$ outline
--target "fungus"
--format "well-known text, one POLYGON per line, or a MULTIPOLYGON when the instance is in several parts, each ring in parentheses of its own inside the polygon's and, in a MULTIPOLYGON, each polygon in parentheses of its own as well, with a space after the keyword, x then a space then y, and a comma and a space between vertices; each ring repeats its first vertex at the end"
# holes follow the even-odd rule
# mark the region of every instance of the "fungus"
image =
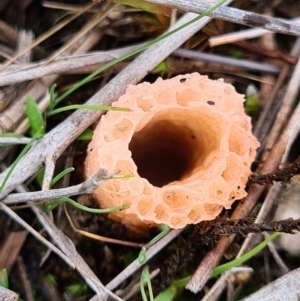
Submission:
POLYGON ((250 166, 255 157, 259 143, 251 132, 251 123, 243 108, 244 97, 236 92, 232 85, 224 83, 223 79, 211 80, 196 73, 178 76, 167 80, 158 79, 153 85, 146 82, 136 85, 129 85, 126 92, 112 105, 132 109, 129 113, 110 111, 102 117, 94 132, 93 139, 89 145, 85 168, 87 177, 95 174, 101 167, 112 173, 131 174, 135 176, 127 179, 112 179, 100 185, 94 192, 94 198, 102 208, 126 204, 130 207, 126 210, 110 214, 111 218, 120 221, 130 227, 141 229, 157 224, 165 224, 172 228, 181 228, 189 224, 195 224, 205 220, 211 220, 218 216, 223 208, 229 209, 234 201, 246 196, 245 186, 250 172, 250 166))

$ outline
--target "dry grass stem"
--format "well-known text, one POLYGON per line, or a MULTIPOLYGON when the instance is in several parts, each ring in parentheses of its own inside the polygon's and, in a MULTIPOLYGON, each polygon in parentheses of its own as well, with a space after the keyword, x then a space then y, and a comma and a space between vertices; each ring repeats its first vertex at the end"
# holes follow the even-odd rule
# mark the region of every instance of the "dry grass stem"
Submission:
POLYGON ((5 268, 8 272, 12 269, 13 265, 17 259, 17 258, 25 240, 27 236, 27 231, 17 231, 19 232, 15 232, 11 233, 1 247, 2 247, 0 251, 0 270, 4 269, 5 268))
POLYGON ((252 268, 242 267, 237 267, 229 270, 222 275, 220 277, 206 295, 200 300, 203 301, 214 301, 219 299, 219 297, 222 293, 228 284, 229 281, 232 281, 232 279, 236 273, 250 273, 254 272, 252 268))
POLYGON ((1 286, 0 287, 0 299, 2 300, 13 301, 17 301, 19 298, 19 296, 14 292, 1 286))
POLYGON ((31 234, 40 241, 46 246, 59 256, 69 265, 73 268, 75 268, 75 267, 70 259, 66 256, 56 247, 41 235, 29 225, 13 211, 7 206, 5 204, 1 203, 0 203, 0 209, 4 212, 31 234))
POLYGON ((204 62, 208 62, 216 64, 229 66, 231 67, 235 67, 241 70, 254 71, 254 72, 277 73, 281 70, 279 67, 270 64, 264 63, 260 63, 244 59, 237 59, 229 57, 218 55, 206 53, 183 49, 178 49, 172 54, 182 57, 200 61, 204 62))
MULTIPOLYGON (((142 266, 139 262, 138 259, 136 259, 111 281, 105 286, 110 290, 114 290, 129 277, 138 270, 142 268, 142 266)), ((182 229, 178 230, 173 230, 169 232, 166 236, 161 239, 147 250, 146 251, 146 255, 147 261, 149 260, 173 240, 184 230, 182 229)))
MULTIPOLYGON (((273 257, 273 258, 276 262, 280 270, 283 275, 289 272, 290 270, 281 257, 278 252, 276 248, 276 247, 272 241, 268 243, 268 247, 273 257)), ((270 235, 266 232, 264 232, 262 233, 265 238, 266 238, 270 235)))
POLYGON ((300 61, 298 57, 298 62, 295 67, 287 88, 285 95, 282 100, 282 104, 280 109, 276 116, 273 127, 271 131, 268 136, 268 139, 266 143, 266 149, 271 149, 278 137, 281 131, 292 111, 297 96, 300 88, 298 84, 300 80, 300 61))
POLYGON ((65 55, 62 57, 58 57, 55 61, 45 65, 45 60, 37 63, 26 64, 24 67, 20 66, 16 66, 10 69, 9 67, 4 71, 0 75, 0 86, 8 85, 24 81, 25 80, 30 80, 53 74, 60 74, 78 72, 85 67, 90 66, 94 66, 99 67, 99 64, 103 64, 108 62, 123 55, 136 48, 141 45, 136 45, 114 50, 94 52, 87 53, 81 54, 65 55))
POLYGON ((298 268, 281 277, 265 286, 265 287, 245 298, 239 301, 252 301, 261 300, 268 301, 274 300, 274 298, 278 299, 287 300, 297 300, 299 292, 298 286, 300 274, 300 268, 298 268))
POLYGON ((112 178, 108 177, 106 173, 102 170, 100 170, 99 173, 92 177, 91 177, 84 182, 83 183, 65 188, 40 191, 11 194, 4 199, 2 203, 8 204, 12 204, 32 201, 30 202, 45 200, 62 198, 63 197, 76 195, 81 194, 88 194, 93 192, 100 184, 112 178))
POLYGON ((80 39, 84 37, 84 35, 85 35, 99 25, 99 23, 103 21, 107 16, 107 15, 115 9, 116 5, 107 4, 105 8, 101 10, 93 16, 87 24, 71 39, 62 47, 57 51, 54 53, 46 60, 46 64, 50 63, 51 62, 58 57, 64 54, 72 45, 74 49, 74 43, 80 44, 80 39))
POLYGON ((52 239, 59 247, 66 256, 68 258, 69 258, 72 264, 75 268, 82 276, 85 280, 88 285, 96 292, 98 297, 103 301, 107 300, 110 295, 114 300, 122 301, 119 297, 115 296, 112 292, 103 286, 101 282, 90 268, 83 259, 77 252, 75 247, 71 240, 65 235, 56 227, 51 219, 43 212, 37 207, 33 207, 33 210, 37 217, 39 221, 52 239))
MULTIPOLYGON (((208 14, 210 17, 245 25, 253 27, 259 27, 276 33, 280 33, 293 35, 298 36, 300 35, 300 25, 291 22, 280 20, 275 18, 267 17, 257 14, 229 7, 221 6, 208 14)), ((148 2, 166 5, 176 9, 200 14, 211 7, 214 3, 209 3, 205 1, 200 2, 196 0, 183 0, 179 2, 175 2, 171 0, 148 0, 148 2)), ((227 1, 226 4, 230 3, 232 1, 227 1)))
MULTIPOLYGON (((270 33, 270 31, 265 29, 259 28, 249 28, 251 29, 242 30, 238 32, 234 32, 216 36, 209 38, 209 43, 210 47, 213 47, 235 42, 242 41, 249 39, 257 38, 263 35, 270 33)), ((299 23, 300 19, 300 18, 295 18, 291 20, 287 20, 288 22, 292 22, 299 23)))
POLYGON ((33 48, 38 45, 49 37, 72 21, 82 14, 90 9, 94 4, 95 3, 89 3, 84 7, 77 13, 73 15, 69 18, 56 25, 55 27, 48 32, 45 33, 34 41, 31 45, 25 48, 20 51, 9 60, 2 64, 0 68, 0 71, 4 69, 19 58, 20 57, 33 48))
MULTIPOLYGON (((139 280, 142 268, 149 269, 154 295, 166 288, 176 290, 181 299, 190 300, 190 293, 181 289, 182 281, 174 281, 174 277, 190 274, 191 261, 198 266, 186 287, 200 300, 221 300, 227 289, 227 299, 239 299, 237 291, 247 282, 239 283, 234 275, 242 271, 249 273, 247 285, 251 286, 258 272, 256 263, 262 268, 260 287, 268 281, 273 281, 243 301, 280 299, 287 300, 296 299, 300 268, 282 252, 278 253, 279 245, 270 243, 264 257, 251 259, 248 268, 235 268, 221 275, 209 291, 201 292, 202 288, 210 286, 212 282, 207 283, 212 271, 227 254, 227 247, 239 247, 232 257, 241 256, 268 235, 265 231, 272 231, 285 221, 268 221, 277 205, 279 192, 285 191, 285 180, 279 176, 289 168, 292 161, 298 164, 291 173, 298 169, 300 122, 299 86, 300 78, 300 37, 300 21, 297 1, 274 1, 268 6, 265 1, 228 1, 201 19, 194 19, 220 0, 147 0, 149 5, 157 4, 165 6, 172 12, 172 18, 104 1, 97 2, 77 0, 71 4, 28 0, 23 2, 3 0, 0 5, 0 134, 10 132, 28 136, 29 122, 25 112, 25 100, 28 95, 35 99, 44 118, 46 134, 35 142, 14 168, 0 196, 0 240, 0 272, 4 266, 8 271, 12 286, 22 299, 36 300, 32 284, 50 300, 77 299, 94 301, 119 300, 138 300, 139 280), (64 204, 47 214, 39 207, 39 203, 64 197, 81 196, 73 199, 89 208, 94 208, 93 198, 89 196, 99 184, 113 178, 102 171, 88 179, 84 178, 83 171, 87 141, 75 139, 100 119, 105 112, 82 109, 46 117, 49 104, 49 89, 57 82, 55 93, 60 96, 70 87, 84 78, 84 75, 131 52, 130 56, 85 83, 80 89, 64 99, 65 104, 110 105, 125 93, 127 86, 143 80, 153 82, 159 76, 167 78, 180 74, 193 72, 206 73, 214 79, 221 78, 234 85, 239 93, 246 94, 245 110, 251 109, 248 88, 250 84, 255 86, 257 115, 253 114, 253 132, 261 144, 246 190, 249 194, 213 221, 207 221, 185 229, 173 230, 146 250, 146 262, 141 264, 136 255, 136 248, 143 248, 158 230, 150 228, 147 239, 102 215, 89 213, 64 204), (141 52, 147 42, 162 36, 188 22, 188 26, 160 40, 141 52), (52 188, 53 176, 74 165, 75 171, 67 175, 52 188), (81 289, 87 289, 80 298, 67 289, 71 280, 81 289), (36 173, 44 167, 43 184, 37 183, 36 173), (58 283, 47 282, 46 274, 56 273, 58 283), (218 225, 225 225, 224 231, 218 231, 218 225), (241 229, 250 234, 242 238, 241 229), (33 12, 41 18, 32 17, 33 12), (245 26, 256 27, 245 30, 245 26), (40 14, 46 11, 50 16, 40 14), (31 244, 34 239, 38 245, 31 244)), ((0 140, 1 183, 5 178, 22 145, 30 142, 31 138, 2 136, 0 140)), ((17 300, 18 295, 0 286, 0 299, 17 300)), ((291 221, 287 219, 283 231, 290 232, 289 224, 299 230, 299 219, 291 221)))

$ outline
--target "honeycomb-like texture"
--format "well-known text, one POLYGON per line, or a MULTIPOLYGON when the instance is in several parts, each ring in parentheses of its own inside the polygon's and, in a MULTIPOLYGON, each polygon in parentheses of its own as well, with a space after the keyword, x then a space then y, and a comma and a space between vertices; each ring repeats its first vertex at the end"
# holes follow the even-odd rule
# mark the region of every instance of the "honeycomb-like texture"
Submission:
POLYGON ((105 208, 128 203, 129 208, 120 212, 112 213, 111 217, 122 222, 130 227, 141 229, 153 224, 165 224, 173 228, 181 228, 187 225, 213 219, 220 213, 223 207, 230 208, 233 202, 246 196, 245 185, 250 172, 250 166, 256 154, 256 148, 260 145, 251 132, 250 118, 245 114, 243 106, 244 98, 235 91, 234 87, 219 80, 211 80, 194 72, 193 74, 181 75, 168 80, 159 79, 153 84, 145 82, 141 84, 128 86, 127 91, 113 106, 131 108, 131 112, 110 111, 102 117, 94 132, 94 136, 88 148, 88 154, 85 167, 86 177, 94 174, 102 167, 110 173, 119 172, 120 175, 131 173, 136 176, 126 179, 113 179, 102 184, 94 192, 94 196, 100 207, 105 208))

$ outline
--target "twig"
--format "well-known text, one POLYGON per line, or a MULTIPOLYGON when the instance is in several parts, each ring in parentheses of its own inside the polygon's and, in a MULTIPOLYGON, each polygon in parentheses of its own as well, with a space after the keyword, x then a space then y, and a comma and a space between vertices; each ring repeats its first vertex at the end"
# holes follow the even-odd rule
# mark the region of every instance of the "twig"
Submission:
MULTIPOLYGON (((282 85, 288 74, 290 70, 290 65, 286 63, 283 66, 276 83, 268 100, 268 101, 260 115, 258 120, 254 128, 254 134, 262 144, 264 142, 265 138, 270 131, 273 122, 277 114, 280 101, 280 95, 278 95, 278 91, 282 85)), ((292 49, 290 53, 293 56, 299 56, 300 50, 300 38, 298 38, 294 44, 292 49)), ((261 146, 261 150, 258 152, 262 152, 263 148, 261 146)))
POLYGON ((177 248, 175 252, 164 261, 160 266, 161 273, 154 281, 154 292, 158 293, 170 285, 176 275, 196 256, 196 251, 202 249, 204 245, 212 246, 220 236, 229 236, 233 234, 240 234, 245 236, 251 233, 262 233, 263 231, 274 232, 294 233, 300 230, 300 219, 295 219, 297 220, 290 219, 275 221, 255 223, 253 218, 236 219, 220 218, 216 218, 215 220, 202 222, 196 225, 193 232, 188 237, 185 244, 182 248, 177 248))
MULTIPOLYGON (((30 64, 24 67, 24 66, 15 67, 11 70, 9 70, 0 74, 0 86, 7 85, 41 77, 54 73, 61 74, 79 70, 83 67, 93 66, 110 61, 142 45, 138 43, 138 45, 126 47, 125 48, 108 51, 100 51, 81 55, 65 56, 57 58, 55 61, 47 65, 44 65, 44 61, 36 64, 30 64)), ((183 49, 178 49, 173 52, 173 55, 209 62, 225 64, 225 65, 243 68, 257 72, 272 73, 277 74, 280 70, 280 68, 266 63, 258 63, 244 59, 237 59, 219 55, 206 53, 183 49)))
MULTIPOLYGON (((244 41, 246 39, 256 38, 268 33, 270 33, 270 31, 265 29, 259 28, 249 28, 251 29, 247 29, 235 32, 225 34, 217 36, 211 37, 209 39, 209 46, 212 47, 240 41, 244 41)), ((289 22, 294 22, 296 23, 300 21, 300 18, 295 18, 291 20, 285 20, 289 22)))
POLYGON ((85 280, 88 285, 92 288, 103 301, 107 300, 110 295, 114 300, 123 301, 102 285, 101 281, 97 277, 83 259, 77 252, 75 247, 72 241, 66 236, 53 224, 52 220, 37 207, 32 208, 36 215, 39 221, 50 236, 55 242, 66 256, 69 258, 73 265, 76 269, 82 276, 85 280))
POLYGON ((212 54, 201 52, 190 50, 182 49, 178 49, 172 54, 174 55, 187 58, 196 60, 200 60, 204 62, 209 62, 224 65, 241 68, 254 71, 268 73, 278 73, 280 70, 280 68, 266 63, 259 63, 255 62, 245 59, 237 59, 221 55, 212 54))
MULTIPOLYGON (((115 296, 112 292, 108 291, 97 278, 82 258, 77 252, 73 244, 70 239, 61 232, 61 230, 57 229, 50 218, 39 209, 39 208, 32 206, 32 209, 37 216, 40 222, 51 237, 60 248, 63 252, 63 253, 49 242, 38 234, 36 231, 28 225, 4 204, 0 202, 0 207, 13 218, 22 226, 39 239, 41 237, 41 241, 53 251, 55 252, 65 260, 72 268, 76 268, 83 277, 88 285, 97 293, 101 300, 106 301, 109 295, 115 300, 123 301, 119 297, 115 296), (37 233, 37 237, 35 234, 37 233)), ((98 174, 91 178, 91 183, 99 182, 99 178, 104 179, 102 178, 108 177, 106 171, 100 170, 98 174)), ((16 190, 24 191, 24 187, 20 186, 16 190)))
MULTIPOLYGON (((32 31, 30 31, 20 30, 18 35, 17 46, 17 51, 21 50, 31 45, 34 40, 34 35, 32 31)), ((18 63, 22 63, 21 64, 30 62, 31 60, 32 51, 30 50, 28 51, 22 55, 17 59, 18 63)))
POLYGON ((26 89, 22 90, 21 94, 18 94, 12 105, 11 105, 5 110, 1 113, 0 118, 0 133, 11 132, 17 125, 22 119, 24 115, 25 101, 27 95, 29 95, 38 101, 45 95, 47 94, 48 87, 43 80, 39 79, 27 85, 26 89))
POLYGON ((300 230, 300 219, 293 220, 291 218, 283 220, 266 222, 255 223, 253 218, 247 218, 235 220, 236 219, 218 218, 213 221, 203 222, 197 225, 196 226, 193 235, 195 242, 195 244, 200 245, 207 244, 215 241, 218 236, 227 236, 239 233, 243 235, 247 235, 250 233, 260 233, 264 231, 273 232, 280 232, 293 234, 300 230))
POLYGON ((32 287, 31 282, 26 272, 26 268, 22 257, 20 255, 17 260, 17 268, 19 281, 21 282, 23 287, 25 300, 28 301, 34 301, 33 292, 32 293, 33 288, 32 287))
POLYGON ((85 26, 82 27, 81 30, 62 47, 51 55, 51 56, 47 58, 46 63, 49 63, 69 49, 69 48, 79 40, 90 31, 98 25, 102 21, 106 18, 108 14, 114 10, 117 5, 109 2, 109 3, 105 4, 103 8, 101 10, 94 14, 94 15, 85 26))
POLYGON ((298 60, 298 61, 293 72, 292 76, 290 80, 284 97, 282 101, 282 105, 278 113, 274 122, 274 125, 271 131, 268 136, 268 139, 265 147, 270 149, 276 140, 290 114, 291 114, 292 109, 300 88, 299 84, 298 84, 300 80, 300 57, 299 55, 298 60))
POLYGON ((0 144, 12 145, 13 144, 28 144, 31 140, 31 138, 23 137, 0 137, 0 144))
MULTIPOLYGON (((268 193, 256 218, 255 221, 257 223, 264 221, 267 217, 274 206, 274 203, 281 189, 282 185, 281 183, 277 182, 269 189, 268 193)), ((245 239, 237 255, 237 258, 243 255, 246 251, 251 249, 257 242, 255 234, 250 233, 245 239)))
POLYGON ((135 48, 140 45, 136 45, 132 46, 126 47, 119 49, 107 51, 99 51, 90 53, 82 54, 75 54, 71 56, 66 55, 59 57, 54 61, 46 65, 44 60, 38 63, 28 64, 24 66, 14 66, 10 70, 8 66, 8 69, 0 73, 0 86, 4 85, 8 85, 26 80, 30 80, 48 75, 53 73, 59 74, 79 69, 83 67, 95 65, 101 63, 105 63, 126 53, 135 48))
MULTIPOLYGON (((245 25, 253 27, 258 27, 266 29, 273 32, 293 35, 300 36, 300 25, 295 23, 289 22, 274 18, 268 17, 263 16, 255 13, 244 11, 235 8, 229 7, 224 7, 222 6, 209 13, 210 17, 245 25)), ((147 0, 148 2, 160 4, 188 12, 201 13, 208 9, 213 5, 207 2, 209 1, 187 0, 174 1, 172 0, 147 0)))
POLYGON ((13 44, 16 42, 18 34, 16 29, 15 29, 8 25, 4 22, 1 19, 0 22, 0 37, 1 41, 7 41, 11 44, 13 44))
POLYGON ((30 201, 32 202, 51 199, 56 199, 68 196, 91 193, 102 183, 112 178, 112 176, 108 176, 107 171, 102 169, 100 169, 98 173, 85 181, 83 183, 65 188, 40 191, 20 193, 13 193, 7 196, 2 202, 6 204, 11 204, 30 201))
POLYGON ((93 6, 94 6, 94 3, 89 3, 83 7, 80 11, 75 14, 64 20, 58 24, 53 28, 46 32, 41 36, 36 39, 30 46, 25 48, 20 51, 10 59, 3 64, 1 65, 0 70, 0 71, 7 67, 21 56, 31 49, 38 45, 50 36, 52 35, 59 30, 82 14, 87 11, 93 6))
POLYGON ((19 83, 3 87, 0 88, 0 96, 1 100, 0 105, 0 112, 4 111, 6 108, 14 102, 19 93, 18 92, 23 90, 29 84, 25 82, 21 82, 23 83, 19 83))
POLYGON ((27 237, 28 232, 26 231, 20 231, 16 232, 11 232, 5 240, 1 243, 0 254, 0 271, 3 267, 4 268, 6 269, 9 274, 11 270, 16 261, 20 251, 22 248, 24 242, 27 237))
MULTIPOLYGON (((61 10, 73 13, 78 11, 81 10, 81 6, 79 5, 70 4, 55 2, 57 1, 43 1, 42 4, 43 7, 54 9, 61 10)), ((88 12, 92 12, 94 13, 99 11, 99 8, 97 7, 93 7, 95 8, 91 8, 88 12)))
POLYGON ((45 158, 45 168, 43 180, 42 186, 42 190, 47 191, 49 190, 51 186, 51 182, 53 178, 55 169, 56 160, 55 156, 51 155, 50 155, 45 158))
POLYGON ((1 286, 0 287, 0 298, 1 300, 10 301, 17 301, 19 299, 17 294, 14 292, 1 286))
POLYGON ((200 300, 203 301, 209 301, 218 300, 221 294, 225 288, 229 279, 234 275, 232 274, 241 273, 252 273, 253 269, 252 268, 242 267, 236 267, 227 271, 223 274, 221 276, 216 282, 214 285, 205 296, 200 300))
MULTIPOLYGON (((270 251, 281 272, 281 273, 285 274, 289 272, 290 271, 286 264, 284 262, 279 255, 276 248, 275 244, 271 241, 268 243, 268 247, 270 251)), ((269 234, 267 232, 263 232, 263 235, 265 239, 268 238, 269 234)))
POLYGON ((269 300, 297 300, 299 295, 300 268, 298 268, 270 283, 265 286, 258 291, 245 298, 239 301, 246 301, 269 300), (265 297, 268 296, 268 299, 265 297))
MULTIPOLYGON (((139 263, 138 259, 134 261, 122 271, 122 272, 106 285, 107 289, 113 290, 115 289, 124 281, 139 269, 143 266, 139 263)), ((146 252, 147 261, 148 260, 149 260, 168 244, 181 233, 184 229, 180 229, 178 230, 173 230, 171 231, 165 236, 155 244, 149 248, 146 252)))
POLYGON ((0 202, 0 209, 2 209, 9 217, 15 221, 30 233, 36 238, 60 257, 70 266, 74 269, 75 267, 70 259, 64 254, 56 247, 42 236, 35 230, 29 225, 13 211, 8 207, 4 204, 0 202))

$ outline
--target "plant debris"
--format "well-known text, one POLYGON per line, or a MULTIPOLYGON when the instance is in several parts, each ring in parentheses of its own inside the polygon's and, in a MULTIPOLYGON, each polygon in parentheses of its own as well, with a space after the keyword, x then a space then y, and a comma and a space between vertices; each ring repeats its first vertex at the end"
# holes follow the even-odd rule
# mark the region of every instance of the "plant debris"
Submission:
POLYGON ((300 173, 300 155, 295 161, 280 169, 278 169, 273 172, 265 174, 252 174, 249 178, 249 182, 247 183, 251 184, 254 183, 262 185, 267 184, 273 184, 273 182, 280 182, 287 183, 294 176, 300 173))
MULTIPOLYGON (((139 262, 140 248, 111 244, 109 238, 133 242, 132 246, 143 246, 145 279, 151 296, 151 281, 155 297, 162 290, 172 291, 172 298, 194 301, 204 295, 207 288, 214 285, 215 279, 209 280, 212 271, 219 263, 228 261, 224 256, 227 248, 237 249, 234 255, 244 249, 244 244, 255 246, 254 239, 260 239, 261 233, 277 231, 295 233, 300 227, 300 220, 271 220, 276 207, 278 191, 287 189, 284 184, 300 171, 299 126, 300 107, 298 103, 300 55, 299 24, 293 19, 300 15, 300 7, 297 0, 227 1, 223 8, 209 9, 210 16, 200 19, 184 11, 202 11, 213 1, 180 1, 180 12, 170 7, 179 4, 169 0, 121 1, 114 2, 149 5, 150 11, 106 1, 67 0, 49 1, 36 0, 18 1, 1 0, 0 6, 0 132, 8 134, 1 138, 0 211, 0 277, 8 276, 1 284, 0 299, 8 292, 13 299, 16 292, 22 300, 66 301, 71 300, 94 301, 97 295, 101 300, 142 300, 139 287, 142 266, 139 262), (125 93, 127 85, 146 81, 152 83, 159 77, 166 79, 191 72, 197 72, 214 80, 221 78, 234 86, 238 93, 245 94, 249 86, 254 86, 256 115, 251 116, 255 135, 261 144, 256 161, 262 164, 253 165, 253 175, 248 179, 247 197, 234 202, 231 208, 216 219, 178 230, 173 230, 149 248, 145 247, 158 233, 154 227, 143 237, 103 215, 87 212, 64 203, 54 203, 50 200, 54 195, 72 197, 69 203, 88 207, 93 213, 96 206, 90 195, 77 195, 91 190, 84 184, 83 167, 88 141, 77 140, 78 135, 90 140, 94 127, 105 112, 82 109, 63 111, 67 107, 84 105, 109 106, 125 93), (183 277, 191 278, 187 286, 176 291, 171 284, 183 277), (35 112, 31 117, 25 111, 28 95, 35 112), (18 242, 15 234, 25 230, 22 239, 18 242), (50 115, 54 108, 60 110, 60 114, 50 115), (287 162, 283 160, 284 154, 289 154, 287 162), (260 27, 250 29, 245 24, 260 27), (94 234, 102 240, 92 239, 94 234), (15 245, 17 250, 8 251, 15 245), (53 181, 58 175, 59 181, 53 181)), ((300 263, 275 248, 264 250, 264 255, 251 258, 247 263, 254 271, 242 284, 234 281, 228 286, 229 299, 238 300, 266 284, 281 277, 278 266, 283 266, 298 273, 300 263)), ((217 103, 210 98, 208 104, 213 108, 217 103)), ((219 295, 219 300, 223 300, 225 295, 219 295)))

